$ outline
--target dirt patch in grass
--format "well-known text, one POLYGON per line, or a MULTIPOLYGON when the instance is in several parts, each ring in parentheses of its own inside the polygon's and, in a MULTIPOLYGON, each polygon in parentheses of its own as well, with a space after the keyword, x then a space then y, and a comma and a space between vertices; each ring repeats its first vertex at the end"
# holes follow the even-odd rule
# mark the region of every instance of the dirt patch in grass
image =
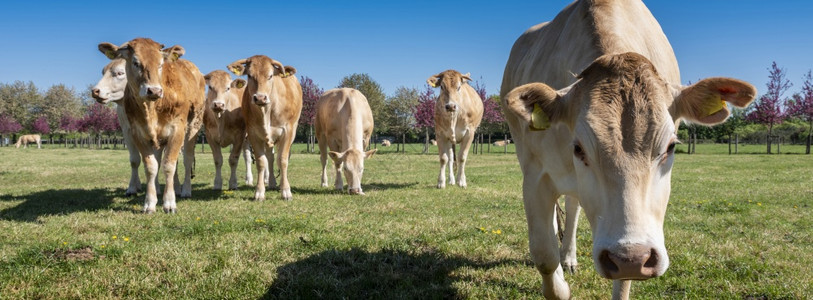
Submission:
MULTIPOLYGON (((86 261, 91 260, 97 257, 92 248, 90 247, 85 247, 77 249, 60 249, 49 251, 45 254, 49 257, 59 260, 70 261, 86 261)), ((97 258, 104 258, 104 256, 100 256, 97 258)))

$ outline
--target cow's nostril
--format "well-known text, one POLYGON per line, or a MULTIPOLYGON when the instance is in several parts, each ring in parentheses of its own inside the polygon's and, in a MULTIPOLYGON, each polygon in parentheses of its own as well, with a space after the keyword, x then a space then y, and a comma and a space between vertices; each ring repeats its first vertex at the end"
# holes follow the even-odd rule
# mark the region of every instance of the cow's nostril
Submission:
POLYGON ((650 254, 648 258, 644 264, 644 268, 654 268, 658 265, 659 259, 658 255, 655 249, 653 248, 651 249, 650 250, 650 254))
POLYGON ((100 94, 100 89, 93 89, 92 91, 92 95, 97 96, 101 95, 100 94))
POLYGON ((619 271, 619 267, 614 263, 610 257, 610 254, 608 250, 602 250, 599 256, 599 262, 601 266, 601 267, 607 275, 614 273, 619 271))

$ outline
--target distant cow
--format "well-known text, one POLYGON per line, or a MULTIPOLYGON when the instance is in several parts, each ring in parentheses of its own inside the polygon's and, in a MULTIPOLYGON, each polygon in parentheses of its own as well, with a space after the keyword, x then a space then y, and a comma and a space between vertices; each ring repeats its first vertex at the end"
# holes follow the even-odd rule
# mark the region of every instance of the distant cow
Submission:
POLYGON ((453 167, 457 167, 457 182, 460 187, 466 187, 465 165, 470 147, 474 138, 475 132, 481 122, 484 110, 482 101, 478 94, 468 83, 471 79, 468 73, 464 75, 454 70, 448 70, 441 73, 434 75, 427 79, 427 83, 433 87, 439 87, 441 90, 436 102, 434 113, 435 121, 435 129, 440 161, 440 169, 437 188, 445 188, 446 183, 445 169, 448 163, 449 171, 449 183, 455 185, 455 176, 453 172, 453 167), (456 143, 462 145, 458 154, 455 158, 456 143))
POLYGON ((708 125, 724 122, 729 113, 726 103, 739 107, 747 106, 757 93, 753 86, 743 81, 727 78, 703 79, 690 86, 681 86, 678 66, 672 48, 654 17, 640 0, 577 1, 569 5, 551 21, 534 26, 519 37, 512 48, 504 73, 501 94, 505 116, 516 144, 516 152, 523 175, 523 197, 528 226, 530 254, 543 279, 543 292, 546 298, 569 299, 570 291, 562 270, 572 271, 576 269, 575 231, 581 203, 593 231, 592 258, 597 271, 604 277, 613 280, 613 299, 628 298, 631 280, 644 280, 662 275, 668 269, 669 259, 664 244, 663 222, 670 193, 670 180, 677 138, 675 133, 681 119, 708 125), (567 218, 562 249, 558 249, 555 206, 560 195, 566 195, 567 218))
POLYGON ((41 149, 41 136, 37 134, 31 134, 29 135, 23 135, 19 137, 15 145, 17 149, 18 148, 22 145, 23 145, 25 149, 29 143, 36 143, 38 149, 41 149))
POLYGON ((343 190, 342 173, 346 176, 349 194, 364 194, 361 187, 361 181, 364 169, 364 160, 372 156, 377 150, 363 151, 368 147, 374 124, 373 116, 366 97, 357 90, 349 88, 340 88, 327 91, 321 96, 316 105, 316 114, 314 126, 320 150, 322 168, 321 183, 322 187, 327 187, 327 155, 334 161, 335 171, 335 190, 343 190))
POLYGON ((381 142, 381 146, 387 147, 391 146, 391 141, 385 139, 381 142))
POLYGON ((176 173, 176 164, 182 148, 184 152, 185 177, 180 197, 191 197, 191 180, 195 141, 203 120, 205 80, 195 64, 178 58, 184 54, 184 49, 177 45, 163 50, 163 45, 146 38, 137 38, 126 43, 114 51, 126 60, 125 71, 127 78, 127 87, 124 100, 125 111, 130 122, 133 143, 141 155, 144 163, 147 177, 147 188, 143 210, 146 214, 154 212, 157 203, 156 178, 159 166, 156 157, 156 152, 165 151, 161 163, 166 180, 165 190, 163 196, 163 211, 175 213, 177 209, 175 198, 175 184, 173 178, 176 173))
POLYGON ((431 139, 430 142, 432 145, 437 145, 437 141, 435 139, 431 139))
POLYGON ((246 141, 246 127, 242 109, 242 98, 246 83, 243 79, 232 80, 230 74, 219 69, 203 76, 209 88, 207 93, 204 117, 205 135, 212 151, 216 170, 213 189, 222 190, 222 182, 221 169, 223 162, 221 148, 231 145, 232 149, 229 158, 230 175, 229 190, 237 189, 237 178, 236 171, 240 154, 242 150, 246 167, 246 185, 253 185, 253 178, 251 170, 251 154, 246 141))
POLYGON ((277 188, 275 177, 269 175, 273 170, 273 147, 280 147, 277 156, 280 173, 280 187, 281 195, 284 200, 292 200, 292 195, 288 175, 288 166, 289 156, 302 108, 302 89, 295 75, 296 70, 264 55, 256 55, 249 58, 236 61, 228 66, 228 70, 239 76, 245 73, 248 77, 246 89, 242 99, 242 107, 249 141, 255 153, 258 174, 262 174, 258 180, 255 190, 254 200, 261 201, 265 200, 265 178, 269 178, 269 185, 271 189, 277 188))
POLYGON ((493 143, 494 146, 503 147, 511 143, 511 141, 509 140, 501 140, 493 143))

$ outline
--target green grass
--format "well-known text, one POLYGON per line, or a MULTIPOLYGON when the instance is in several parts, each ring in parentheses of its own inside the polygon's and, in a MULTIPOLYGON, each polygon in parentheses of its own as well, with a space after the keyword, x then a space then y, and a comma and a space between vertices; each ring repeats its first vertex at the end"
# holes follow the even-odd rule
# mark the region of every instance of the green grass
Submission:
MULTIPOLYGON (((521 174, 514 154, 471 155, 467 169, 469 188, 434 189, 438 169, 437 154, 419 155, 423 145, 407 145, 408 154, 394 153, 394 147, 384 148, 366 163, 363 185, 367 197, 353 197, 319 187, 319 156, 305 153, 303 144, 296 147, 289 168, 294 201, 282 202, 277 191, 269 191, 267 202, 252 202, 253 188, 244 186, 233 192, 212 192, 213 166, 210 151, 197 154, 197 176, 193 181, 193 199, 178 199, 179 214, 140 215, 143 197, 122 197, 130 173, 126 150, 30 149, 0 148, 0 299, 37 298, 315 298, 541 298, 541 279, 529 259, 526 222, 521 199, 521 174)), ((769 299, 810 299, 813 295, 811 263, 813 259, 811 208, 813 204, 813 155, 727 155, 727 145, 700 145, 696 155, 678 154, 673 173, 673 190, 665 224, 666 244, 672 263, 665 276, 633 284, 633 299, 674 298, 738 299, 763 296, 769 299)), ((566 276, 576 299, 609 298, 612 283, 597 276, 590 257, 591 239, 588 223, 583 218, 578 233, 579 273, 566 276)))

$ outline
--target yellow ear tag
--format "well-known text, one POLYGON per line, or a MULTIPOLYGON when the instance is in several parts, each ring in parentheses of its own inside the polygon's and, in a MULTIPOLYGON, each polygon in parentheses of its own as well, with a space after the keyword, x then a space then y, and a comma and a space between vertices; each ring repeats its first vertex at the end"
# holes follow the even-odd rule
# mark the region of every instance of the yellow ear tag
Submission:
POLYGON ((172 61, 173 61, 177 60, 180 56, 180 55, 176 53, 172 53, 172 61))
POLYGON ((231 69, 234 74, 238 76, 242 75, 241 74, 241 72, 239 68, 235 67, 234 67, 231 69))
POLYGON ((703 107, 705 116, 710 116, 722 110, 726 107, 726 103, 724 99, 721 99, 721 96, 717 94, 713 94, 712 99, 707 100, 703 107))
POLYGON ((110 59, 115 59, 116 56, 114 51, 110 50, 109 50, 105 52, 105 55, 110 59))
POLYGON ((533 111, 531 115, 531 120, 529 124, 530 131, 542 131, 548 129, 550 126, 550 120, 546 113, 542 110, 541 106, 536 102, 534 105, 533 111))
POLYGON ((244 86, 243 82, 242 81, 238 81, 236 84, 236 87, 239 88, 243 88, 244 86))
POLYGON ((282 77, 285 78, 290 76, 290 73, 286 73, 288 72, 284 73, 282 77))
POLYGON ((429 83, 431 87, 435 88, 438 86, 434 83, 429 83))

